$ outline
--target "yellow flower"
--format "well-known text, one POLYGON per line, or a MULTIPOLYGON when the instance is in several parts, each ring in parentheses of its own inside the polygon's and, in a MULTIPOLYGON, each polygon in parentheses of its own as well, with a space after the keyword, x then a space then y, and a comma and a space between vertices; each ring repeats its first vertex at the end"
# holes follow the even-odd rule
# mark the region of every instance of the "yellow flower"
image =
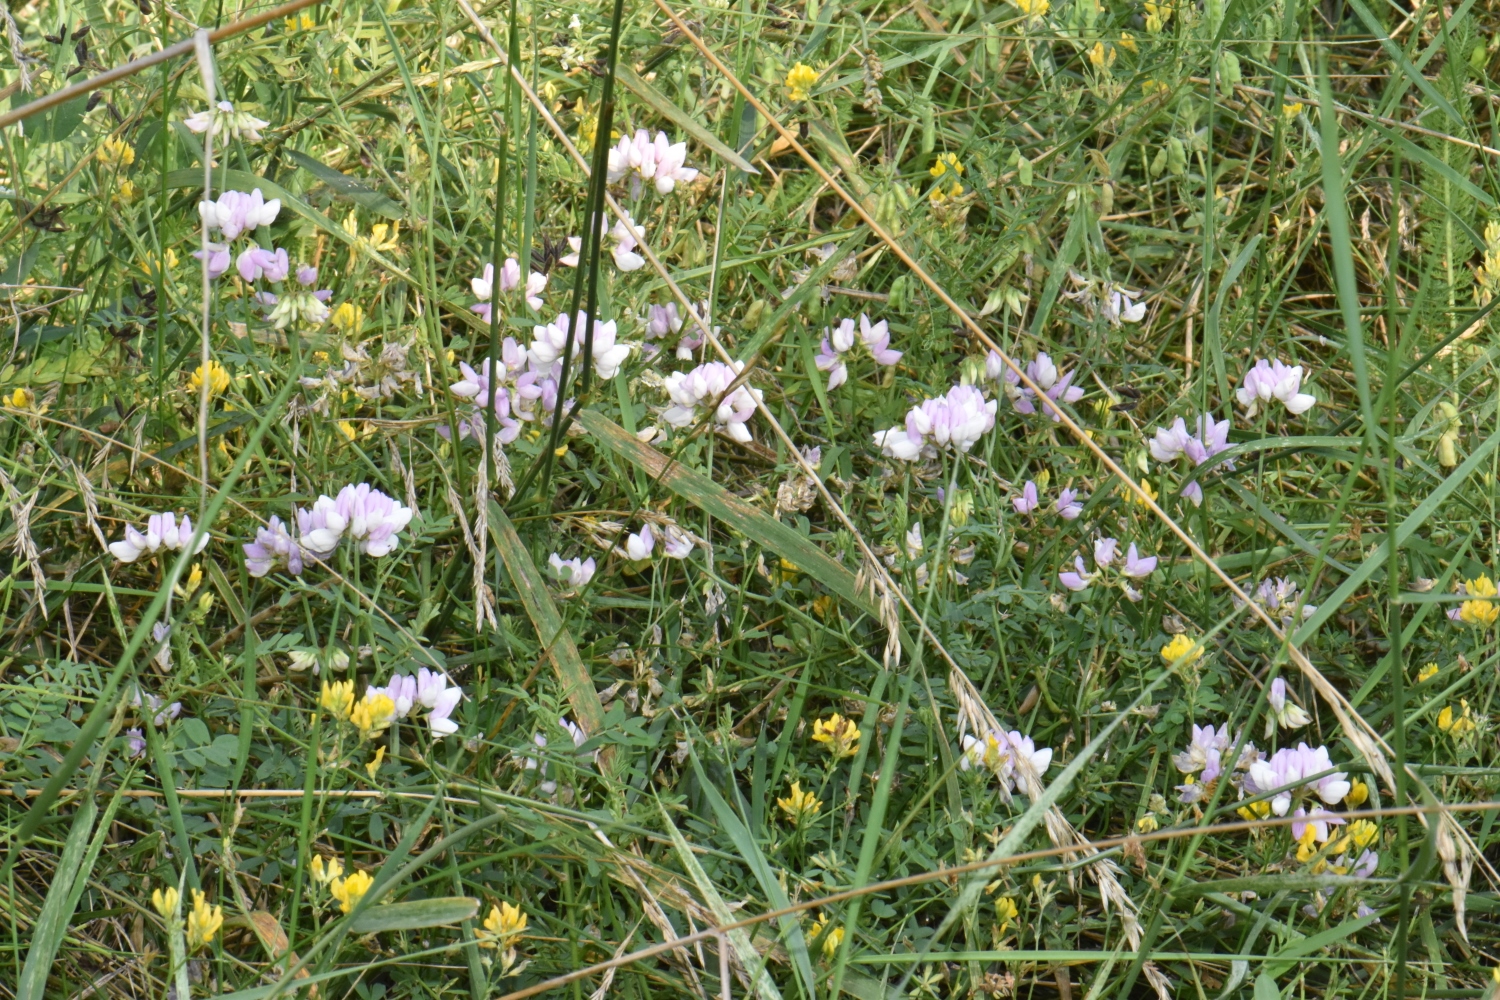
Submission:
POLYGON ((1204 649, 1192 639, 1183 633, 1173 637, 1171 641, 1161 649, 1161 656, 1168 666, 1187 666, 1200 658, 1204 649))
MULTIPOLYGON (((208 366, 208 383, 210 396, 215 396, 223 393, 230 384, 230 376, 227 370, 219 362, 211 359, 208 366)), ((200 392, 204 377, 204 369, 201 365, 194 369, 189 379, 189 387, 195 395, 200 392)))
POLYGON ((1299 102, 1292 102, 1290 103, 1284 103, 1282 107, 1282 115, 1288 120, 1296 118, 1304 109, 1303 103, 1299 102))
POLYGON ((816 84, 818 77, 817 71, 799 61, 788 73, 785 79, 785 85, 789 91, 789 98, 793 101, 802 101, 808 97, 810 89, 816 84))
POLYGON ((395 251, 399 245, 399 221, 392 223, 377 223, 372 226, 370 238, 365 242, 372 250, 383 253, 395 251))
MULTIPOLYGON (((1136 826, 1139 833, 1146 834, 1156 831, 1159 827, 1159 822, 1153 813, 1147 813, 1138 819, 1136 826)), ((1189 774, 1189 778, 1193 777, 1189 774)))
POLYGON ((1500 617, 1500 602, 1496 602, 1497 590, 1495 583, 1484 573, 1478 577, 1464 582, 1464 593, 1472 599, 1464 601, 1460 606, 1459 619, 1468 624, 1486 627, 1493 626, 1500 617))
MULTIPOLYGON (((1151 485, 1148 478, 1143 477, 1139 484, 1143 492, 1153 501, 1158 499, 1159 494, 1151 485)), ((1144 502, 1135 491, 1122 485, 1121 489, 1128 501, 1139 506, 1145 506, 1144 502)))
POLYGON ((354 700, 353 689, 353 681, 346 680, 330 683, 324 680, 320 694, 320 703, 322 708, 339 717, 346 717, 354 700))
MULTIPOLYGON (((138 266, 146 276, 154 279, 161 270, 160 258, 148 252, 138 266)), ((178 258, 173 249, 168 248, 163 255, 167 272, 175 269, 178 264, 178 258)))
POLYGON ((284 19, 284 28, 287 33, 293 33, 299 31, 313 30, 316 26, 316 21, 310 14, 303 12, 298 15, 290 16, 284 19))
POLYGON ((38 405, 38 398, 34 392, 28 388, 18 387, 14 391, 3 396, 4 404, 14 409, 32 411, 39 413, 45 412, 46 407, 38 405))
POLYGON ((115 138, 106 138, 100 146, 96 153, 96 158, 102 163, 112 166, 128 166, 134 163, 136 157, 133 147, 121 139, 115 138))
POLYGON ((820 915, 812 926, 810 937, 815 940, 822 935, 822 950, 826 958, 831 960, 837 952, 844 938, 845 932, 842 926, 832 928, 824 933, 827 928, 827 918, 820 915))
POLYGON ((1439 714, 1437 722, 1440 729, 1457 737, 1473 731, 1477 728, 1477 723, 1473 720, 1471 709, 1466 699, 1460 699, 1461 712, 1456 715, 1452 706, 1445 706, 1439 714))
POLYGON ((999 930, 1002 935, 1012 922, 1017 921, 1019 913, 1018 907, 1012 898, 1007 896, 997 900, 995 905, 997 918, 1000 925, 999 930))
POLYGON ((1149 32, 1156 33, 1162 31, 1173 15, 1173 7, 1165 3, 1154 3, 1147 0, 1144 5, 1146 15, 1146 27, 1149 32))
POLYGON ((208 944, 219 930, 223 923, 222 908, 216 905, 211 906, 206 902, 205 895, 201 890, 193 889, 194 901, 193 908, 187 919, 187 944, 190 951, 195 950, 208 944))
POLYGON ((325 858, 320 855, 314 855, 310 863, 311 874, 316 882, 320 885, 327 885, 341 876, 344 870, 340 861, 335 858, 325 858))
POLYGON ((162 917, 170 919, 178 907, 179 899, 179 891, 173 887, 168 888, 155 890, 152 895, 153 906, 162 917))
POLYGON ((1439 668, 1436 663, 1430 662, 1421 667, 1417 677, 1417 682, 1421 683, 1426 681, 1437 675, 1439 668))
POLYGON ((945 173, 950 171, 959 176, 963 174, 965 169, 954 153, 943 153, 938 155, 929 171, 930 176, 937 178, 942 177, 945 173))
POLYGON ((362 308, 354 303, 345 301, 338 306, 332 313, 331 322, 338 331, 346 336, 356 336, 362 329, 365 316, 362 308))
POLYGON ((339 432, 348 440, 352 442, 356 439, 357 435, 355 427, 350 421, 345 420, 337 422, 336 426, 339 432))
POLYGON ((515 940, 522 936, 528 925, 528 915, 517 905, 502 901, 498 906, 493 906, 483 923, 483 929, 477 934, 479 946, 486 948, 509 948, 515 940))
POLYGON ((1346 838, 1347 843, 1342 843, 1339 848, 1341 852, 1347 850, 1352 845, 1353 850, 1361 851, 1370 846, 1378 836, 1378 826, 1375 822, 1368 820, 1355 820, 1350 824, 1346 838))
POLYGON ((1034 24, 1040 22, 1050 9, 1049 0, 1011 0, 1014 6, 1034 24))
POLYGON ((1171 87, 1166 83, 1152 79, 1147 79, 1142 82, 1142 88, 1143 96, 1149 97, 1155 94, 1165 94, 1171 91, 1171 87))
POLYGON ((1310 860, 1317 854, 1316 837, 1317 832, 1313 823, 1309 823, 1304 826, 1303 834, 1298 839, 1298 847, 1296 855, 1298 861, 1304 863, 1310 860))
POLYGON ((1138 52, 1138 47, 1133 37, 1127 32, 1122 32, 1120 37, 1119 44, 1121 47, 1133 52, 1138 52))
POLYGON ((1351 783, 1351 788, 1344 801, 1348 808, 1353 809, 1358 807, 1369 799, 1369 789, 1367 783, 1357 779, 1351 783))
POLYGON ((1269 801, 1258 801, 1236 809, 1242 819, 1249 821, 1266 818, 1270 813, 1271 809, 1269 801))
POLYGON ((368 873, 361 871, 354 871, 347 877, 334 880, 330 886, 330 892, 340 903, 342 913, 349 913, 373 885, 374 879, 368 873))
POLYGON ((1099 69, 1106 70, 1116 61, 1117 54, 1113 46, 1106 47, 1102 41, 1097 41, 1088 54, 1089 62, 1099 69))
POLYGON ((372 695, 367 693, 365 697, 351 707, 349 716, 351 723, 359 729, 361 738, 367 740, 387 730, 395 717, 395 703, 389 696, 382 692, 372 695))
POLYGON ((852 756, 858 751, 861 732, 854 721, 835 713, 825 720, 814 721, 812 740, 823 743, 835 759, 852 756))
POLYGON ((129 178, 121 178, 118 187, 118 196, 122 199, 128 201, 134 200, 139 194, 139 190, 129 178))
POLYGON ((821 801, 811 792, 803 792, 800 787, 800 782, 793 782, 788 797, 778 799, 777 804, 787 816, 794 827, 800 827, 803 822, 816 816, 821 807, 821 801))
POLYGON ((378 746, 374 757, 364 766, 371 782, 375 781, 385 753, 385 745, 378 746))

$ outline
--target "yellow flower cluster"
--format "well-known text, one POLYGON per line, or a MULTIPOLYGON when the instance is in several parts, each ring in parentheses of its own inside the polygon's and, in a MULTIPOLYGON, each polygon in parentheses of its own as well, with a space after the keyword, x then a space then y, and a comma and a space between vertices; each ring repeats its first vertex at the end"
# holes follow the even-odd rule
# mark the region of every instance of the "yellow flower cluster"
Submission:
POLYGON ((1168 3, 1154 3, 1147 0, 1144 5, 1146 16, 1146 26, 1148 31, 1152 33, 1158 33, 1162 31, 1170 20, 1175 9, 1168 3))
POLYGON ((129 143, 117 138, 106 138, 101 144, 96 153, 96 160, 109 166, 121 167, 128 166, 134 163, 136 156, 134 149, 129 143))
POLYGON ((1185 634, 1178 634, 1161 650, 1161 655, 1167 666, 1187 666, 1199 659, 1203 652, 1203 647, 1185 634))
POLYGON ((362 871, 355 871, 344 878, 333 878, 329 885, 330 893, 340 904, 341 911, 346 914, 351 912, 372 886, 374 881, 372 876, 362 871))
POLYGON ((811 791, 805 792, 800 788, 800 782, 793 782, 788 797, 777 799, 777 803, 794 827, 799 827, 805 822, 815 818, 821 807, 821 801, 811 791))
POLYGON ((1472 732, 1477 729, 1477 724, 1473 717, 1471 708, 1466 699, 1460 699, 1460 712, 1455 713, 1453 706, 1446 706, 1440 711, 1437 721, 1440 730, 1454 737, 1459 737, 1472 732))
POLYGON ((1476 299, 1480 305, 1488 304, 1500 289, 1500 221, 1491 221, 1486 224, 1484 235, 1485 241, 1484 255, 1480 264, 1475 268, 1476 299))
POLYGON ((816 919, 810 930, 810 938, 815 941, 822 936, 822 950, 826 958, 831 960, 837 952, 845 936, 845 930, 841 925, 828 930, 828 922, 826 916, 820 914, 816 919))
POLYGON ((498 906, 493 906, 484 921, 482 930, 477 933, 479 947, 509 949, 524 933, 528 924, 528 915, 517 905, 502 901, 498 906))
POLYGON ((395 703, 390 697, 382 692, 371 695, 367 693, 365 697, 351 706, 349 716, 350 722, 360 730, 361 739, 367 740, 388 729, 395 716, 395 703))
POLYGON ((188 949, 191 951, 207 945, 219 930, 224 922, 221 906, 209 905, 202 890, 193 889, 194 905, 187 918, 186 934, 188 949))
POLYGON ((362 330, 365 316, 363 309, 356 304, 346 301, 333 310, 331 318, 332 325, 342 334, 347 337, 354 337, 362 330))
POLYGON ((1465 581, 1464 592, 1470 599, 1463 602, 1459 610, 1459 619, 1468 624, 1483 627, 1493 626, 1500 617, 1500 605, 1495 599, 1500 592, 1493 581, 1485 573, 1476 578, 1465 581))
POLYGON ((1012 898, 1007 896, 997 900, 995 905, 997 918, 999 925, 999 931, 1002 935, 1012 923, 1018 921, 1019 911, 1018 906, 1012 898))
POLYGON ((792 67, 785 79, 785 85, 789 92, 789 98, 793 101, 801 101, 806 100, 818 79, 818 72, 811 67, 799 62, 792 67))
POLYGON ((963 192, 962 183, 957 179, 963 174, 965 169, 958 159, 957 155, 952 153, 943 153, 938 156, 929 170, 929 175, 938 180, 928 196, 934 204, 939 204, 946 200, 960 197, 963 192), (945 176, 950 178, 946 186, 943 179, 945 176))
POLYGON ((1029 25, 1035 25, 1040 23, 1050 9, 1050 0, 1011 0, 1012 4, 1026 17, 1029 25))
POLYGON ((854 720, 845 718, 836 713, 825 719, 814 721, 812 740, 823 743, 832 756, 837 759, 853 756, 859 750, 859 742, 862 735, 854 720))
MULTIPOLYGON (((207 377, 210 396, 216 396, 226 391, 230 384, 230 376, 226 368, 217 361, 210 359, 208 366, 208 372, 207 377)), ((200 392, 204 381, 204 369, 201 364, 192 373, 189 379, 189 385, 194 396, 200 392)))
POLYGON ((324 680, 320 694, 320 704, 323 709, 338 717, 347 717, 354 701, 353 686, 352 680, 330 682, 324 680))

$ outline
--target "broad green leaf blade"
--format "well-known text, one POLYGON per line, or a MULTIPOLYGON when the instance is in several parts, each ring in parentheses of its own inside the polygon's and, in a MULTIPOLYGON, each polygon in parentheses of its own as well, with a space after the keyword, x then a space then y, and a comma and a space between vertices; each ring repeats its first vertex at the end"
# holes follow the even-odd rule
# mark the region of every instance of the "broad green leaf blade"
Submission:
POLYGON ((435 898, 373 906, 354 918, 350 924, 350 932, 358 934, 417 929, 458 923, 471 918, 478 912, 479 900, 469 897, 456 896, 435 898))
POLYGON ((72 890, 76 881, 88 875, 79 869, 98 812, 93 794, 85 794, 82 798, 57 866, 56 873, 35 923, 31 945, 16 991, 16 1000, 42 1000, 55 956, 67 931, 68 926, 76 901, 72 890))
POLYGON ((337 192, 375 213, 390 219, 401 219, 405 214, 402 205, 358 179, 326 165, 314 158, 296 150, 286 149, 283 154, 302 168, 313 174, 337 192))
POLYGON ((648 82, 639 77, 631 67, 621 62, 616 69, 616 79, 654 110, 680 127, 697 141, 710 149, 729 164, 744 172, 756 175, 760 173, 755 167, 648 82))
POLYGON ((1257 980, 1257 994, 1259 978, 1269 976, 1274 980, 1296 965, 1298 960, 1346 939, 1379 920, 1378 915, 1372 914, 1365 917, 1349 920, 1327 930, 1290 943, 1275 956, 1275 960, 1268 960, 1265 964, 1265 970, 1257 980))
MULTIPOLYGON (((489 530, 498 552, 546 651, 577 720, 590 737, 600 734, 604 726, 604 710, 595 689, 592 676, 579 655, 576 645, 547 589, 543 578, 507 515, 497 503, 491 500, 489 508, 489 530)), ((626 432, 612 424, 621 435, 626 432)))

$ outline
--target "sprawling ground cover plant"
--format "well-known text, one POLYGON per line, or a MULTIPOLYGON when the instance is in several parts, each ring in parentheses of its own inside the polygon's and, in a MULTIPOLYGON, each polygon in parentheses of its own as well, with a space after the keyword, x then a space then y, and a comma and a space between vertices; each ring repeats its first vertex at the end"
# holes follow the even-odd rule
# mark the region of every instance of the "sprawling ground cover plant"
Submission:
POLYGON ((1500 282, 1491 10, 1480 5, 1013 2, 457 2, 313 4, 28 116, 25 103, 261 7, 35 0, 8 8, 0 220, 1 410, 0 822, 7 996, 176 996, 732 996, 1480 996, 1500 989, 1496 924, 1497 396, 1490 314, 1500 282))

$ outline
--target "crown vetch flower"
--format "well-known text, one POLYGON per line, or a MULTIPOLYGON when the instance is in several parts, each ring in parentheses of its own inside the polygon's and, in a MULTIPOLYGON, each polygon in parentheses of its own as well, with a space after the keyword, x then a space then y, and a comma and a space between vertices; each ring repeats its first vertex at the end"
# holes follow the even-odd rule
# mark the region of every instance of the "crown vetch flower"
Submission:
POLYGON ((889 347, 890 335, 887 320, 881 320, 872 324, 867 314, 861 313, 859 318, 860 330, 860 338, 873 359, 880 365, 889 366, 896 364, 902 356, 904 352, 894 350, 889 347))
POLYGON ((1288 698, 1286 681, 1278 676, 1272 681, 1268 694, 1268 701, 1271 711, 1266 720, 1265 736, 1268 740, 1274 732, 1278 724, 1283 728, 1294 729, 1307 725, 1311 720, 1310 716, 1301 708, 1288 698))
POLYGON ((212 136, 223 132, 246 141, 257 142, 262 139, 259 129, 267 127, 270 123, 254 117, 247 112, 236 111, 231 102, 221 101, 209 109, 186 117, 183 121, 184 126, 196 133, 208 132, 212 136))
MULTIPOLYGON (((1073 375, 1071 371, 1060 372, 1048 354, 1041 352, 1027 365, 1026 374, 1054 402, 1072 404, 1083 398, 1084 389, 1071 385, 1073 375)), ((991 380, 1000 381, 1006 394, 1017 412, 1028 415, 1036 413, 1033 390, 1021 385, 1019 376, 1004 364, 998 353, 991 351, 986 360, 986 373, 991 380)), ((1055 422, 1061 419, 1049 410, 1049 414, 1055 422)))
POLYGON ((192 256, 200 260, 207 259, 208 265, 207 273, 211 280, 216 279, 228 271, 232 262, 232 257, 228 245, 210 242, 206 245, 208 250, 199 249, 192 252, 192 256))
MULTIPOLYGON (((560 374, 560 362, 567 349, 571 324, 568 315, 560 314, 551 324, 539 325, 533 328, 533 340, 528 349, 529 358, 536 367, 556 377, 560 374)), ((630 344, 616 343, 617 327, 615 321, 600 322, 596 320, 592 322, 593 342, 593 362, 596 375, 602 379, 612 379, 628 357, 631 349, 630 344)), ((579 331, 587 330, 591 325, 587 313, 579 312, 579 331)), ((573 345, 573 357, 581 357, 584 345, 583 337, 579 337, 573 345)))
POLYGON ((1034 512, 1042 503, 1035 482, 1028 480, 1024 486, 1022 492, 1019 496, 1012 498, 1012 503, 1016 512, 1021 515, 1028 515, 1034 512))
POLYGON ((837 759, 853 756, 858 750, 862 733, 853 719, 834 713, 826 719, 814 720, 812 739, 823 744, 832 756, 837 759))
POLYGON ((414 515, 414 511, 380 491, 362 483, 344 487, 336 499, 337 512, 347 520, 349 536, 357 541, 360 551, 377 559, 389 554, 399 542, 399 532, 406 528, 414 515))
POLYGON ((434 740, 458 732, 458 723, 451 719, 451 714, 463 697, 462 687, 450 683, 445 675, 440 672, 419 668, 417 675, 416 701, 428 710, 428 721, 434 740))
POLYGON ((914 430, 924 438, 929 438, 938 446, 951 446, 960 452, 968 452, 978 440, 994 426, 997 401, 985 399, 978 388, 968 385, 958 385, 951 388, 945 396, 926 400, 908 414, 908 435, 914 430))
POLYGON ((655 545, 655 540, 650 524, 642 525, 640 532, 627 535, 624 552, 628 559, 639 562, 651 558, 655 545))
POLYGON ((255 542, 242 544, 248 573, 253 577, 264 577, 277 567, 282 566, 293 576, 301 575, 303 567, 301 549, 278 517, 273 515, 266 526, 257 528, 255 542))
POLYGON ((1083 513, 1083 503, 1079 501, 1078 491, 1067 487, 1061 491, 1055 505, 1055 511, 1062 518, 1069 521, 1077 519, 1083 513))
POLYGON ((1300 391, 1303 374, 1302 366, 1289 366, 1276 359, 1270 361, 1259 359, 1245 374, 1240 387, 1236 389, 1236 397, 1248 417, 1254 417, 1260 405, 1274 400, 1281 401, 1291 415, 1301 415, 1318 402, 1314 396, 1300 391))
POLYGON ((298 525, 299 540, 302 549, 320 558, 327 557, 336 549, 348 527, 348 512, 340 509, 336 500, 321 494, 310 509, 297 509, 295 514, 298 525))
POLYGON ((555 552, 549 557, 549 565, 553 573, 559 580, 572 587, 577 588, 585 586, 592 578, 595 572, 595 561, 592 557, 582 560, 576 558, 564 560, 555 552))
POLYGON ((673 191, 677 183, 689 183, 697 178, 699 171, 685 165, 687 151, 686 142, 671 144, 664 132, 658 132, 653 140, 647 130, 639 128, 633 136, 622 136, 617 146, 609 150, 607 180, 615 184, 630 176, 632 198, 639 197, 643 183, 652 183, 659 194, 665 195, 673 191))
POLYGON ((712 360, 698 366, 690 372, 674 372, 666 378, 665 387, 673 405, 662 412, 662 419, 673 427, 687 427, 695 422, 699 409, 716 403, 713 418, 715 429, 742 443, 750 441, 751 437, 747 424, 762 396, 761 391, 742 383, 726 394, 743 369, 743 362, 736 362, 732 365, 712 360))
POLYGON ((274 222, 279 213, 280 199, 265 200, 260 189, 255 187, 249 194, 237 191, 226 191, 216 200, 204 200, 199 203, 200 216, 210 229, 217 229, 224 240, 231 241, 244 232, 274 222))
MULTIPOLYGON (((491 302, 494 290, 494 263, 486 263, 482 275, 471 280, 471 289, 480 302, 470 308, 487 322, 491 319, 491 302)), ((547 275, 537 272, 528 272, 522 297, 533 310, 539 310, 543 303, 541 295, 547 284, 547 275)), ((501 266, 500 291, 504 293, 514 292, 521 284, 520 268, 516 258, 507 258, 501 266)))
MULTIPOLYGON (((172 511, 149 516, 144 534, 131 525, 126 527, 124 540, 109 544, 109 551, 122 562, 133 562, 144 554, 154 555, 161 550, 180 551, 190 544, 194 532, 190 518, 185 515, 179 523, 172 511)), ((194 552, 202 552, 209 540, 209 535, 205 531, 194 552)))
POLYGON ((270 250, 252 246, 241 253, 236 260, 236 267, 241 277, 247 282, 253 282, 263 277, 268 282, 280 282, 286 279, 290 270, 289 258, 285 248, 270 250))
POLYGON ((1251 765, 1245 784, 1246 791, 1257 795, 1275 791, 1271 801, 1271 812, 1284 817, 1290 809, 1294 794, 1314 793, 1325 803, 1332 805, 1339 803, 1350 791, 1351 785, 1345 772, 1333 772, 1311 781, 1311 776, 1333 769, 1327 747, 1310 748, 1306 743, 1299 743, 1296 748, 1282 748, 1269 758, 1257 761, 1251 765))

